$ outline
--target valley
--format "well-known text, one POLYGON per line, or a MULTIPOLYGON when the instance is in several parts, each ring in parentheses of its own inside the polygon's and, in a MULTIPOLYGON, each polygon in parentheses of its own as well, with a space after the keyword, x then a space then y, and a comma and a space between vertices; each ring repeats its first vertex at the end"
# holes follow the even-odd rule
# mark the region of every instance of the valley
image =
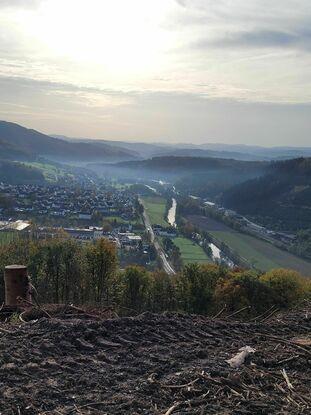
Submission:
POLYGON ((311 271, 311 262, 298 257, 278 248, 271 244, 255 237, 236 231, 222 223, 211 218, 201 216, 191 215, 186 218, 196 226, 212 235, 218 243, 218 247, 223 243, 230 247, 235 252, 249 263, 253 267, 260 270, 267 271, 276 268, 291 268, 301 273, 306 276, 309 276, 311 271))

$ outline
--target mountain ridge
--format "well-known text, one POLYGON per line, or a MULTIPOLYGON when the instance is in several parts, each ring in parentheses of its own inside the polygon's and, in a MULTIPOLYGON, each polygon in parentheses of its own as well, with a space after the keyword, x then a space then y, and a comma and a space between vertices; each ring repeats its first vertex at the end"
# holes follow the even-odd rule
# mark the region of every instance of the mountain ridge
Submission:
POLYGON ((10 157, 9 147, 12 146, 12 151, 14 154, 14 147, 20 151, 20 156, 24 153, 25 160, 30 157, 37 156, 41 156, 48 157, 55 161, 89 161, 96 160, 109 161, 132 160, 136 158, 125 149, 117 148, 108 145, 100 147, 86 143, 70 143, 64 140, 49 136, 32 129, 28 129, 18 124, 5 121, 0 121, 0 149, 1 153, 5 151, 8 159, 13 157, 10 157))

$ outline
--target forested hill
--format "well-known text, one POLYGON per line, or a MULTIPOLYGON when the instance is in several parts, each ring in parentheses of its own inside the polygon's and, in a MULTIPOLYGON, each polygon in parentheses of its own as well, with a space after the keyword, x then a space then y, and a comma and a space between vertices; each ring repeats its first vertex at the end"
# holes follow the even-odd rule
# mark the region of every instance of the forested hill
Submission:
POLYGON ((311 157, 307 158, 302 157, 298 158, 284 161, 275 162, 271 163, 271 171, 275 173, 275 174, 279 174, 288 176, 299 177, 303 180, 306 179, 311 179, 311 157))
POLYGON ((0 181, 2 181, 10 184, 14 184, 18 183, 21 184, 34 183, 41 184, 45 182, 44 176, 41 171, 35 168, 26 166, 20 163, 13 162, 0 160, 0 181))
POLYGON ((299 229, 311 228, 311 158, 299 158, 297 159, 272 163, 264 176, 239 184, 224 192, 220 199, 223 204, 244 214, 249 214, 264 224, 277 228, 294 230, 299 229))
POLYGON ((204 197, 215 197, 223 191, 239 183, 261 175, 265 173, 266 169, 270 166, 269 162, 249 161, 243 161, 231 159, 210 158, 202 157, 190 157, 164 156, 140 161, 131 162, 123 162, 112 165, 97 164, 98 173, 105 175, 113 174, 123 178, 144 178, 165 180, 175 184, 178 192, 204 197))
POLYGON ((268 162, 256 161, 243 161, 231 159, 212 158, 202 157, 189 157, 167 156, 156 157, 146 160, 131 162, 133 161, 117 163, 119 167, 135 169, 141 169, 161 171, 174 173, 174 172, 179 170, 192 171, 223 170, 223 169, 232 170, 232 169, 240 171, 256 171, 260 170, 263 171, 269 164, 268 162))
POLYGON ((111 161, 131 160, 135 158, 132 153, 125 149, 108 145, 97 146, 96 144, 75 142, 74 143, 48 136, 37 131, 25 128, 17 124, 4 121, 0 121, 0 150, 1 158, 11 159, 26 160, 35 156, 43 156, 53 160, 64 161, 92 161, 96 160, 111 161))

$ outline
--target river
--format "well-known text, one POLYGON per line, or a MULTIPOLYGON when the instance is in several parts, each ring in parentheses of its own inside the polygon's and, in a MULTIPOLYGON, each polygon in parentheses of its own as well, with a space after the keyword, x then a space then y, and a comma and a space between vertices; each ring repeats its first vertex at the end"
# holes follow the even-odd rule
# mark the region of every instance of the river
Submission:
POLYGON ((173 197, 172 201, 172 205, 168 212, 167 216, 167 220, 170 225, 174 227, 176 227, 176 213, 177 203, 175 199, 173 197))
POLYGON ((157 190, 154 188, 150 186, 145 184, 144 186, 147 187, 147 188, 155 193, 157 193, 157 190))

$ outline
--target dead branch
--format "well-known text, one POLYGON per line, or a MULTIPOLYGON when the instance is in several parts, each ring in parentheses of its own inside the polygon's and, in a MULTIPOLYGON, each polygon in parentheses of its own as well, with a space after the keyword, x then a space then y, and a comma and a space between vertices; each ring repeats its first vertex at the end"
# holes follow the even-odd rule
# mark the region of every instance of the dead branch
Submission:
POLYGON ((250 306, 246 306, 242 308, 231 314, 225 317, 228 318, 232 317, 238 314, 247 309, 249 309, 252 307, 250 306))
POLYGON ((74 408, 68 412, 67 411, 67 415, 71 414, 78 410, 79 412, 82 409, 90 407, 93 407, 99 405, 103 405, 107 403, 104 401, 100 402, 95 402, 83 405, 77 408, 76 404, 74 408))
POLYGON ((261 336, 264 336, 271 339, 272 340, 289 345, 293 347, 295 347, 301 350, 310 355, 311 355, 311 351, 291 341, 280 338, 276 336, 260 333, 254 333, 261 336))
POLYGON ((28 300, 21 297, 17 297, 18 301, 23 302, 25 302, 27 304, 32 306, 32 307, 40 309, 40 311, 42 311, 48 318, 52 318, 52 317, 46 310, 45 311, 37 301, 36 304, 35 304, 28 300))
POLYGON ((200 380, 200 378, 196 378, 196 379, 186 384, 180 385, 166 385, 159 382, 160 386, 163 388, 175 389, 179 389, 191 386, 193 385, 200 380))
POLYGON ((226 303, 225 305, 216 315, 212 316, 213 319, 217 318, 226 310, 227 306, 226 303))
POLYGON ((181 404, 182 403, 177 403, 175 404, 168 409, 164 414, 165 415, 171 415, 181 404))
POLYGON ((254 321, 255 321, 266 316, 269 312, 271 312, 274 307, 276 306, 274 305, 272 306, 267 310, 263 313, 247 321, 251 322, 254 321))
POLYGON ((281 373, 285 380, 287 385, 290 390, 293 390, 294 388, 292 384, 289 379, 289 378, 285 369, 283 368, 281 371, 281 373))

